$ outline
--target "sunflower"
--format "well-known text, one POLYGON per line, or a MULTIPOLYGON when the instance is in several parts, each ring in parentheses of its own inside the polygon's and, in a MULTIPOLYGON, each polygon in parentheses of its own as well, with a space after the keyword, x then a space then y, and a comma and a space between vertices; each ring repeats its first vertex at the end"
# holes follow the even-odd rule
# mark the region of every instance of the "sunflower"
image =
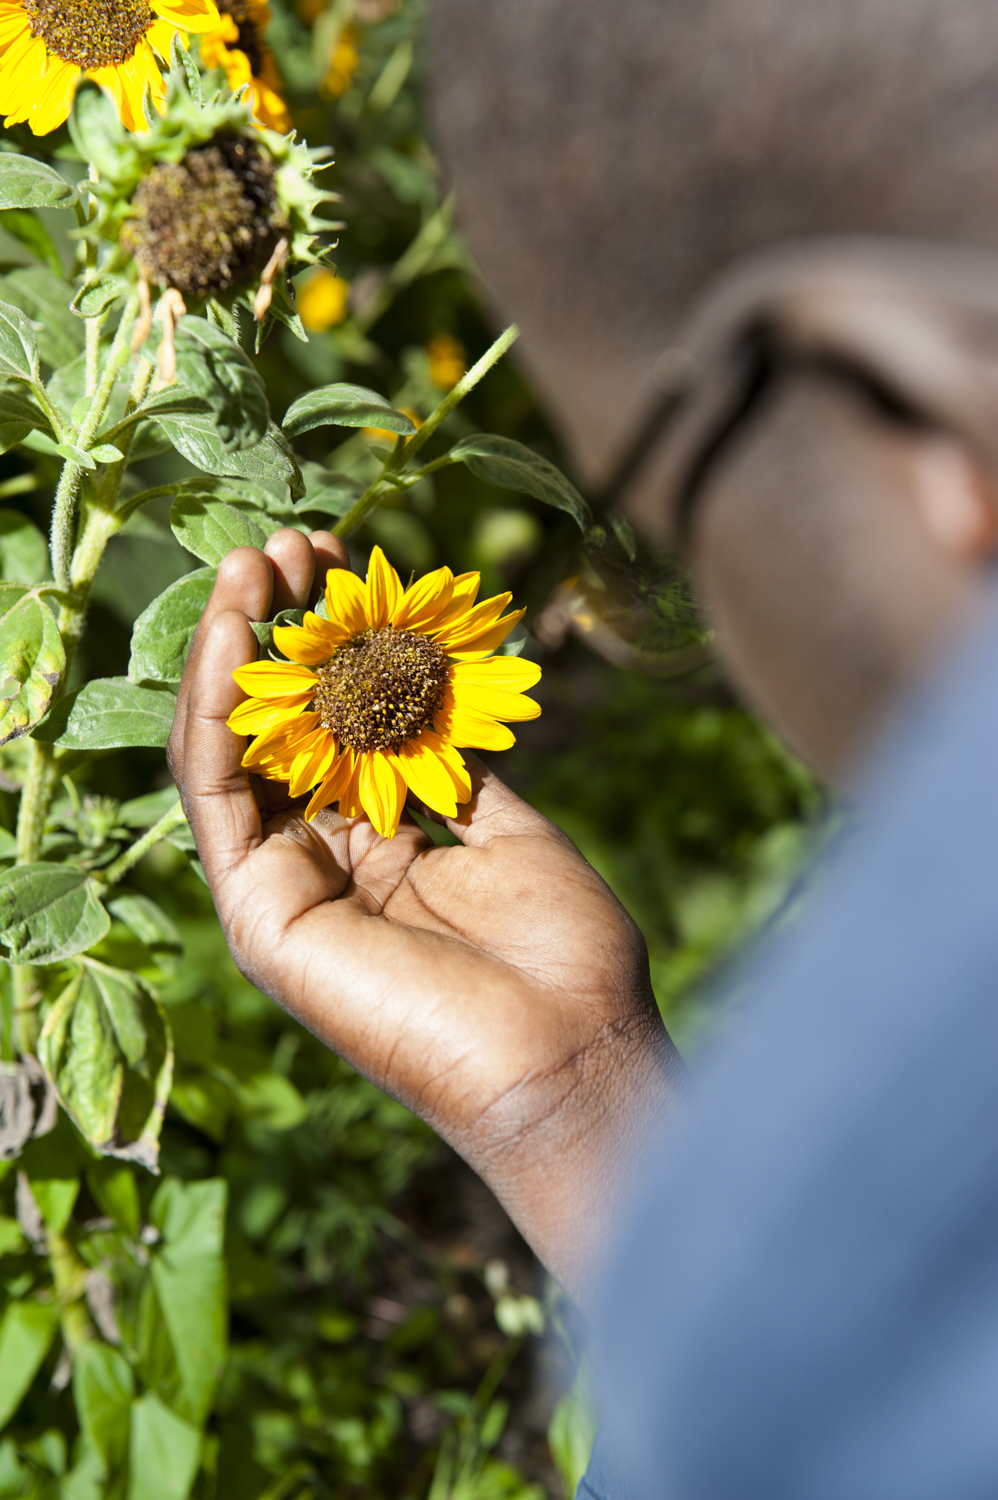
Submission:
POLYGON ((45 135, 67 120, 77 82, 86 75, 112 94, 126 130, 138 131, 148 128, 143 107, 146 90, 160 111, 167 89, 156 58, 168 60, 175 35, 186 44, 188 32, 200 32, 219 27, 219 15, 213 0, 0 0, 0 114, 5 114, 5 125, 27 122, 36 135, 45 135))
POLYGON ((441 568, 404 588, 379 547, 373 548, 366 583, 344 569, 327 573, 324 603, 327 618, 306 612, 302 625, 274 626, 274 645, 289 661, 260 661, 235 670, 235 681, 250 696, 227 719, 233 732, 257 736, 243 756, 242 766, 287 783, 293 798, 312 791, 305 818, 338 800, 340 815, 350 818, 364 811, 380 835, 390 839, 396 833, 408 790, 439 814, 452 817, 473 792, 460 747, 506 750, 515 738, 501 720, 522 721, 538 717, 540 706, 522 694, 539 680, 540 668, 516 657, 492 655, 525 611, 502 614, 512 597, 508 593, 476 604, 481 575, 441 568))
POLYGON ((291 118, 280 91, 282 86, 272 54, 264 41, 264 33, 271 19, 267 0, 217 0, 220 17, 220 26, 200 38, 200 56, 205 67, 222 70, 232 91, 248 85, 255 119, 264 126, 284 134, 291 130, 291 118))

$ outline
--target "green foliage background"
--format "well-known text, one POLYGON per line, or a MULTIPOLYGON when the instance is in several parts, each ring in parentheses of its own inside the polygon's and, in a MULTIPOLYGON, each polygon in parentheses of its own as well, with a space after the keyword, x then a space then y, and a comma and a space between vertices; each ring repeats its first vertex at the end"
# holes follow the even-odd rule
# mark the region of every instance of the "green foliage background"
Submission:
MULTIPOLYGON (((230 962, 182 827, 139 862, 91 960, 136 975, 157 992, 171 1024, 177 1060, 157 1175, 91 1149, 66 1116, 0 1168, 0 1496, 141 1500, 284 1500, 351 1495, 467 1500, 563 1494, 583 1468, 591 1428, 582 1376, 551 1424, 550 1453, 536 1440, 541 1278, 422 1124, 359 1079, 243 980, 230 962), (67 1358, 67 1309, 93 1333, 67 1358), (159 915, 142 927, 142 899, 159 915)), ((543 627, 557 586, 581 575, 599 592, 600 549, 585 559, 572 517, 456 465, 383 503, 351 538, 358 567, 376 540, 404 576, 441 564, 482 570, 486 593, 508 586, 530 608, 528 649, 543 659, 542 720, 525 727, 499 770, 571 835, 643 926, 664 1013, 688 1053, 718 1019, 701 984, 735 942, 776 907, 796 866, 818 795, 806 776, 732 700, 712 666, 675 678, 626 672, 585 647, 580 629, 543 627)), ((269 40, 280 61, 297 127, 310 145, 332 144, 337 164, 323 181, 342 195, 337 273, 352 286, 350 314, 305 344, 279 326, 258 359, 274 418, 313 387, 350 379, 424 419, 442 398, 431 355, 442 334, 459 343, 470 365, 491 343, 473 267, 454 225, 421 113, 422 5, 334 4, 275 5, 269 40), (357 67, 339 94, 331 91, 330 59, 349 74, 354 47, 357 67)), ((140 482, 164 489, 111 540, 96 578, 72 685, 127 674, 134 622, 165 588, 201 566, 170 529, 171 496, 197 471, 176 452, 139 461, 140 482)), ((169 806, 162 750, 136 748, 83 757, 51 806, 42 859, 101 863, 169 806)), ((46 532, 57 466, 19 448, 0 459, 0 580, 47 576, 31 521, 46 532)), ((465 401, 444 430, 452 443, 477 431, 514 439, 563 467, 556 441, 514 362, 503 360, 465 401)), ((1 300, 17 302, 18 267, 71 264, 65 212, 0 213, 1 300)), ((342 484, 332 510, 377 474, 376 443, 356 429, 333 441, 328 427, 299 439, 310 497, 342 484)), ((0 751, 0 860, 10 861, 26 740, 0 751)), ((82 323, 36 307, 49 322, 50 362, 56 368, 82 351, 82 323)), ((9 967, 3 963, 3 1058, 13 1062, 16 1038, 9 967)), ((547 1347, 567 1333, 564 1308, 547 1292, 547 1347)), ((675 583, 642 596, 665 620, 675 583)), ((662 561, 643 554, 636 565, 655 578, 662 561)), ((606 567, 628 573, 618 546, 606 567)), ((6 145, 35 149, 21 129, 6 145)))

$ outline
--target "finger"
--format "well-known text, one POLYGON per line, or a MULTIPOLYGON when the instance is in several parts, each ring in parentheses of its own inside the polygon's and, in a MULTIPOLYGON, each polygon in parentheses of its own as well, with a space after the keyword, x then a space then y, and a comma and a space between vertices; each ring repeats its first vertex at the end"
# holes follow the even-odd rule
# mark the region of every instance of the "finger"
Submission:
POLYGON ((350 569, 350 561, 348 551, 344 541, 331 532, 319 530, 311 533, 309 537, 315 556, 315 574, 310 603, 314 603, 323 590, 327 572, 332 569, 341 568, 350 569))
POLYGON ((250 618, 258 620, 269 618, 273 593, 274 569, 269 559, 258 549, 242 547, 229 552, 218 566, 215 584, 192 641, 179 691, 173 726, 167 751, 168 764, 178 786, 183 776, 186 714, 190 689, 199 665, 206 634, 215 618, 226 611, 237 610, 250 618))
POLYGON ((205 633, 199 662, 191 683, 186 717, 181 798, 210 887, 218 903, 218 891, 261 837, 260 817, 247 772, 240 766, 245 740, 230 730, 225 720, 245 695, 232 678, 234 670, 257 657, 256 639, 243 612, 228 611, 216 616, 205 633))
POLYGON ((284 528, 272 534, 267 540, 264 551, 273 566, 274 580, 272 608, 274 614, 283 609, 304 607, 309 602, 315 570, 315 555, 309 540, 300 532, 291 528, 284 528))
POLYGON ((538 835, 549 836, 568 843, 567 837, 549 820, 516 795, 488 766, 469 750, 462 752, 471 778, 473 794, 470 802, 459 806, 456 817, 439 820, 464 844, 470 847, 486 847, 493 839, 513 836, 538 835))

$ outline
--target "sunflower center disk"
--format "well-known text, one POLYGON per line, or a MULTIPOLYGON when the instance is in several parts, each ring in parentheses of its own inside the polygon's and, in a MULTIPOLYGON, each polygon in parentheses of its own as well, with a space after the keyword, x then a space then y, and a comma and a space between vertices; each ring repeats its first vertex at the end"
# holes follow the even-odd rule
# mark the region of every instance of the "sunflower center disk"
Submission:
POLYGON ((205 146, 190 150, 180 163, 158 163, 143 178, 132 199, 132 217, 125 225, 120 240, 152 282, 194 297, 219 296, 254 278, 267 264, 280 238, 289 230, 274 189, 274 163, 250 139, 221 135, 205 146))
POLYGON ((125 63, 130 58, 156 18, 145 0, 42 0, 22 0, 32 34, 43 39, 50 53, 86 71, 125 63))
POLYGON ((441 703, 450 671, 444 649, 426 637, 412 632, 390 629, 367 631, 347 641, 317 674, 319 683, 313 704, 325 728, 337 736, 342 744, 357 752, 398 750, 430 724, 441 703))
POLYGON ((247 56, 253 77, 260 77, 263 63, 261 30, 256 19, 258 7, 254 6, 251 0, 220 0, 218 7, 219 11, 230 16, 234 21, 238 31, 238 48, 247 56))

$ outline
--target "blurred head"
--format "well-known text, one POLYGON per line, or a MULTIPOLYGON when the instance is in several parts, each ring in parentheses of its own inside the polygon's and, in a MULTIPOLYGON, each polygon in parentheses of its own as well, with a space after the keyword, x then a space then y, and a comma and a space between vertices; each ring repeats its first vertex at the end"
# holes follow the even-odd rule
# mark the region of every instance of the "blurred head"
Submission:
MULTIPOLYGON (((908 236, 998 248, 998 9, 985 0, 616 0, 436 0, 436 106, 441 149, 457 186, 462 223, 501 312, 522 324, 522 354, 588 483, 609 473, 641 421, 694 309, 712 282, 743 256, 779 241, 828 233, 908 236)), ((996 529, 988 467, 962 438, 924 423, 898 423, 840 381, 805 377, 782 382, 701 487, 688 535, 694 568, 732 675, 797 750, 827 775, 846 773, 899 693, 982 600, 996 529)), ((671 522, 654 463, 630 498, 632 512, 661 537, 671 522)))

